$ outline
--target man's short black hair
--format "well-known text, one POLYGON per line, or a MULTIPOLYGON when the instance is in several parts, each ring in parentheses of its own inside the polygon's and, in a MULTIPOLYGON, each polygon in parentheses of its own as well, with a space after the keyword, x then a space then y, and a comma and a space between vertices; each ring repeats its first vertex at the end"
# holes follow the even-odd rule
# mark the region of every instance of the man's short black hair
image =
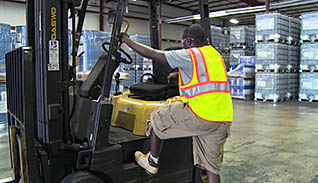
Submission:
POLYGON ((193 41, 196 46, 201 46, 206 44, 207 40, 207 38, 204 29, 200 26, 202 25, 197 24, 193 24, 185 29, 183 33, 183 39, 189 37, 189 38, 193 38, 193 41))

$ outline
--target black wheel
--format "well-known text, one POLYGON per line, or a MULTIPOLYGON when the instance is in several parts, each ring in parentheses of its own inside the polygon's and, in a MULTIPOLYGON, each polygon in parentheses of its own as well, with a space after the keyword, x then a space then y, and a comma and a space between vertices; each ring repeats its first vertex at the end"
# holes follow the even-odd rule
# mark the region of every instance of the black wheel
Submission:
POLYGON ((103 180, 100 178, 88 172, 84 171, 79 171, 70 174, 63 178, 63 180, 59 183, 111 183, 111 181, 109 180, 103 180))
MULTIPOLYGON (((133 60, 129 54, 125 51, 123 49, 119 48, 118 50, 124 54, 126 58, 123 58, 119 56, 121 58, 117 58, 118 62, 121 62, 125 64, 130 64, 134 61, 133 60)), ((105 47, 110 45, 110 43, 108 42, 104 42, 102 45, 103 50, 108 54, 109 54, 109 52, 108 48, 105 47)))

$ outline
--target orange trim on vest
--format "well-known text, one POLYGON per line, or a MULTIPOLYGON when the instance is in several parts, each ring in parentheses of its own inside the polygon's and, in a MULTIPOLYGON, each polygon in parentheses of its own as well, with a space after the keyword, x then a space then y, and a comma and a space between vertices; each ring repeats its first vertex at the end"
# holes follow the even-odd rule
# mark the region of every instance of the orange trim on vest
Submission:
POLYGON ((189 49, 193 56, 195 63, 196 70, 197 72, 196 73, 198 81, 199 82, 200 82, 200 78, 199 74, 198 70, 199 71, 197 58, 195 53, 190 47, 189 49))
POLYGON ((193 88, 197 86, 208 84, 228 84, 228 82, 226 81, 205 81, 207 82, 202 82, 194 85, 182 88, 179 89, 184 90, 193 88))
POLYGON ((193 95, 189 97, 186 96, 182 94, 179 96, 182 97, 189 99, 199 96, 204 94, 215 93, 230 93, 230 91, 226 90, 212 90, 204 92, 203 92, 193 95))
POLYGON ((194 114, 201 119, 207 121, 207 122, 222 123, 232 123, 232 121, 216 121, 205 119, 200 116, 196 113, 194 111, 191 106, 187 104, 187 105, 194 114))
POLYGON ((205 58, 201 50, 199 49, 198 49, 203 59, 204 63, 205 70, 207 78, 207 82, 208 81, 210 80, 209 75, 209 74, 206 62, 205 58))

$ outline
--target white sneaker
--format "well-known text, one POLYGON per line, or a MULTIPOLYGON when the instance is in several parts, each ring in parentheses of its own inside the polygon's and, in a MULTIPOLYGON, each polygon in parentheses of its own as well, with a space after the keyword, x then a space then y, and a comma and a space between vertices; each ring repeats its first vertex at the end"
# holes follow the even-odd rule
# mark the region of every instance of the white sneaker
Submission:
POLYGON ((135 160, 138 165, 145 169, 145 170, 148 174, 153 175, 157 174, 158 172, 159 167, 151 165, 149 161, 149 158, 150 152, 146 154, 141 153, 143 152, 137 151, 136 151, 134 155, 135 155, 135 160))

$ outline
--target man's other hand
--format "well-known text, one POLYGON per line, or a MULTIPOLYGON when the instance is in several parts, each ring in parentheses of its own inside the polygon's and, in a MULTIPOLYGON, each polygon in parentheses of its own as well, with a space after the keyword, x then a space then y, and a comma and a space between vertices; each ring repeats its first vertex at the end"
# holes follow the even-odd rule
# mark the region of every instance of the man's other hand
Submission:
POLYGON ((178 75, 178 72, 171 72, 168 77, 168 80, 176 79, 178 75))

